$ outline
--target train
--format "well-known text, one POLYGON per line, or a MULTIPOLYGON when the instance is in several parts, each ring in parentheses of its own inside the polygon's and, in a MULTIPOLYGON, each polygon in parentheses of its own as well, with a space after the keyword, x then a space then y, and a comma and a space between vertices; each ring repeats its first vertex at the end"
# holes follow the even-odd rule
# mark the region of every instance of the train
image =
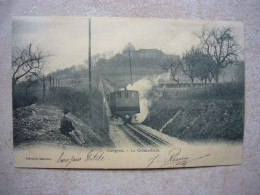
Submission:
POLYGON ((127 90, 126 88, 123 90, 118 90, 111 93, 109 93, 108 98, 111 111, 112 115, 117 117, 121 117, 126 122, 131 122, 132 118, 135 114, 140 113, 139 95, 138 91, 132 90, 127 90))

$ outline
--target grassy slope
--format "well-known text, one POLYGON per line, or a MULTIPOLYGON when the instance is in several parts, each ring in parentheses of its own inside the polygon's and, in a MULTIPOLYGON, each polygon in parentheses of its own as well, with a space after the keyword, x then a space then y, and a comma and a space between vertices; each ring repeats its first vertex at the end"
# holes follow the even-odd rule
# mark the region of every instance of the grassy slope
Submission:
POLYGON ((89 120, 89 97, 87 89, 83 90, 79 90, 71 88, 65 87, 54 87, 50 94, 49 103, 56 106, 60 108, 68 108, 71 112, 73 114, 80 119, 90 126, 94 129, 96 133, 102 137, 102 141, 97 144, 101 146, 104 145, 110 145, 111 141, 108 134, 109 132, 108 122, 106 116, 103 116, 103 97, 101 93, 97 90, 93 90, 92 97, 92 120, 89 120))
POLYGON ((244 92, 243 85, 237 83, 236 85, 224 84, 199 88, 189 88, 185 90, 173 91, 164 93, 164 97, 157 102, 155 102, 152 106, 150 114, 150 121, 146 120, 144 123, 158 130, 178 112, 181 108, 183 109, 177 117, 163 129, 163 132, 170 135, 186 141, 205 140, 243 140, 244 114, 244 92))
MULTIPOLYGON (((45 104, 40 104, 36 102, 38 106, 36 106, 37 112, 35 110, 32 106, 24 106, 19 108, 14 111, 14 141, 16 145, 23 142, 42 141, 48 141, 49 134, 43 130, 46 129, 55 129, 55 131, 49 131, 55 138, 54 140, 62 141, 65 144, 71 144, 69 139, 60 134, 59 130, 60 120, 62 116, 62 109, 67 108, 69 109, 76 124, 83 129, 94 129, 94 132, 86 135, 87 140, 90 137, 89 144, 101 146, 104 145, 110 145, 111 141, 108 134, 108 122, 106 116, 103 116, 103 99, 102 94, 94 88, 92 96, 92 119, 91 123, 88 117, 89 107, 89 98, 87 90, 79 90, 68 87, 52 87, 46 94, 45 104), (36 114, 36 118, 34 118, 34 114, 36 114), (41 135, 42 133, 42 137, 38 137, 41 135)), ((40 98, 37 94, 37 90, 32 90, 29 95, 33 97, 40 98)))
MULTIPOLYGON (((66 136, 60 133, 60 120, 63 115, 62 110, 57 107, 48 105, 37 105, 33 104, 33 105, 16 109, 14 112, 14 128, 13 132, 14 140, 14 145, 18 145, 23 143, 42 142, 46 142, 59 144, 66 145, 73 145, 73 144, 69 137, 66 136)), ((74 115, 70 114, 69 116, 71 119, 73 124, 76 129, 81 131, 85 137, 87 146, 94 145, 98 142, 102 141, 100 137, 95 134, 90 128, 74 115)))

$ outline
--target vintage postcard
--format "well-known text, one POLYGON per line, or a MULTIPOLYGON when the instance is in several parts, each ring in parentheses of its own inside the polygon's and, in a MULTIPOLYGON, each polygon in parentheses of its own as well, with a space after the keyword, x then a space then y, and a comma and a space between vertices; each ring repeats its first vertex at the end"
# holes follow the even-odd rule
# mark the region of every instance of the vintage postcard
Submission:
POLYGON ((108 169, 137 169, 191 167, 241 164, 244 127, 245 83, 244 43, 244 31, 242 22, 176 20, 166 19, 56 17, 14 17, 12 27, 12 79, 14 167, 55 168, 108 169))

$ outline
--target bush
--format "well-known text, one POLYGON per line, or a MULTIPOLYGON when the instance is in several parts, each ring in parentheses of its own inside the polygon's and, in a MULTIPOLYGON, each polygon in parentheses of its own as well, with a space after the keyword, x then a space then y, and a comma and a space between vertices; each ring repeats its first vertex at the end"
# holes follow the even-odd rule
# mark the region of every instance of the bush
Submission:
POLYGON ((16 110, 17 108, 29 106, 33 104, 38 103, 38 98, 36 96, 30 95, 27 96, 23 95, 19 94, 21 95, 15 95, 17 96, 13 97, 13 109, 16 110))

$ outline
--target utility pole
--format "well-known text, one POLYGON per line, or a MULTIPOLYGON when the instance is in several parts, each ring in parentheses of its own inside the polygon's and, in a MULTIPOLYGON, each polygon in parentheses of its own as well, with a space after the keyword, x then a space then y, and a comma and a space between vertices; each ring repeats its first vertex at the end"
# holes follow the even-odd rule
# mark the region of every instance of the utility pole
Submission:
POLYGON ((102 113, 103 111, 102 116, 102 125, 105 130, 105 118, 106 114, 105 101, 105 96, 103 96, 103 108, 102 113))
POLYGON ((43 90, 42 96, 42 100, 44 104, 45 101, 45 93, 46 89, 45 82, 45 78, 43 74, 43 78, 42 81, 43 87, 42 92, 43 90))
POLYGON ((130 52, 130 48, 128 48, 129 59, 130 67, 131 81, 131 86, 133 84, 132 81, 132 70, 131 63, 130 52))
POLYGON ((97 72, 97 89, 99 89, 99 74, 97 72))
POLYGON ((89 119, 93 118, 92 117, 92 88, 91 73, 91 19, 89 19, 89 61, 88 59, 89 63, 89 99, 90 97, 89 104, 89 119))

